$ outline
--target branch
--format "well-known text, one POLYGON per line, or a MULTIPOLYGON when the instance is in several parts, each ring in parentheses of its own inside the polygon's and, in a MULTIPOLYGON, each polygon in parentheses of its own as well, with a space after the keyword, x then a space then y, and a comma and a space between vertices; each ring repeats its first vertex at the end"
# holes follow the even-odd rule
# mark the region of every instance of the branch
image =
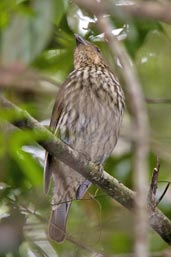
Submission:
POLYGON ((43 75, 36 71, 28 68, 22 64, 18 64, 16 63, 7 67, 1 65, 0 68, 0 88, 3 88, 8 89, 8 88, 20 91, 29 91, 41 94, 43 93, 47 94, 52 95, 57 92, 57 88, 59 85, 56 81, 43 75))
POLYGON ((160 199, 156 200, 156 195, 157 189, 158 179, 160 168, 160 160, 158 156, 157 158, 157 164, 153 171, 151 182, 151 183, 148 195, 149 207, 152 210, 154 210, 158 205, 161 201, 165 195, 169 187, 171 182, 167 182, 167 184, 162 194, 159 198, 160 199))
MULTIPOLYGON (((39 144, 49 152, 49 153, 57 158, 74 169, 94 184, 99 187, 110 196, 122 205, 131 211, 133 209, 135 193, 132 191, 106 172, 104 171, 98 172, 97 166, 92 163, 88 163, 84 155, 82 155, 70 148, 57 138, 44 127, 40 125, 38 121, 37 121, 25 111, 16 106, 7 100, 0 96, 0 108, 6 110, 13 110, 17 115, 20 119, 11 122, 16 126, 22 129, 30 129, 34 131, 38 135, 42 135, 47 140, 39 140, 39 144)), ((156 208, 153 212, 150 213, 149 219, 151 227, 171 246, 171 222, 160 210, 156 208)))
POLYGON ((167 23, 171 23, 171 4, 169 3, 165 3, 163 4, 152 1, 147 2, 143 1, 142 2, 136 3, 135 3, 132 5, 126 5, 122 7, 123 11, 129 15, 134 16, 140 18, 147 18, 162 21, 167 23))
POLYGON ((171 4, 169 3, 163 3, 163 4, 153 1, 146 1, 132 2, 131 0, 131 4, 128 4, 116 5, 115 1, 109 1, 111 0, 106 1, 78 0, 74 1, 79 4, 79 6, 85 8, 88 12, 92 13, 97 16, 105 14, 110 14, 111 16, 123 18, 127 18, 127 19, 131 17, 146 18, 153 20, 157 20, 162 21, 167 23, 171 23, 171 4))
POLYGON ((153 104, 171 104, 171 98, 145 98, 146 103, 153 104))

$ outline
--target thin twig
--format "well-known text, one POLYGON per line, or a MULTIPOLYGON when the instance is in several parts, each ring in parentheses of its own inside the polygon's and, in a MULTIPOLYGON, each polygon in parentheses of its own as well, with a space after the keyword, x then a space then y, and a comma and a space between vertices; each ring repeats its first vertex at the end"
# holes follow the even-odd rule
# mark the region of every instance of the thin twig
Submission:
POLYGON ((157 189, 158 179, 160 168, 160 160, 158 156, 157 157, 157 164, 153 171, 150 187, 149 191, 148 198, 149 203, 150 211, 154 211, 156 207, 161 201, 165 195, 169 187, 171 182, 167 182, 167 184, 162 194, 159 198, 160 199, 156 200, 156 195, 157 189))
POLYGON ((168 23, 171 23, 171 4, 166 2, 162 4, 163 3, 159 3, 156 1, 142 1, 138 2, 134 2, 134 4, 132 5, 126 5, 122 7, 122 10, 130 16, 134 16, 140 18, 147 18, 153 20, 153 19, 161 21, 168 23))
POLYGON ((156 166, 153 171, 150 187, 148 195, 148 199, 150 210, 154 211, 157 205, 156 204, 156 193, 157 189, 158 177, 160 169, 160 160, 158 156, 157 157, 157 162, 156 166))
POLYGON ((131 17, 146 18, 153 20, 157 20, 162 21, 167 23, 171 23, 171 4, 166 2, 162 4, 155 1, 131 1, 131 4, 126 4, 118 5, 113 1, 108 0, 104 1, 80 0, 75 0, 75 2, 88 11, 96 16, 106 14, 110 14, 111 16, 118 17, 125 20, 129 20, 131 17))
MULTIPOLYGON (((91 247, 80 241, 67 233, 66 234, 66 240, 67 240, 80 248, 87 251, 88 252, 94 253, 98 253, 101 257, 108 257, 107 255, 102 252, 99 252, 98 250, 91 247)), ((30 215, 33 215, 42 223, 38 224, 39 226, 43 224, 47 223, 47 219, 42 216, 39 214, 20 203, 16 200, 10 199, 9 197, 9 201, 14 205, 12 206, 17 206, 23 213, 23 211, 26 213, 30 215)), ((31 238, 27 236, 27 240, 31 242, 34 241, 43 241, 49 239, 47 238, 31 238)), ((25 225, 26 230, 28 231, 30 230, 29 225, 30 227, 31 223, 25 225)), ((34 228, 37 224, 34 223, 34 228)), ((62 230, 60 229, 62 228, 58 227, 59 230, 62 230)), ((54 226, 56 226, 55 223, 54 226)), ((33 228, 33 223, 32 226, 33 228)))
POLYGON ((157 155, 157 163, 155 169, 154 167, 152 178, 150 188, 150 190, 155 196, 156 194, 157 189, 158 177, 160 169, 160 159, 157 155))
POLYGON ((171 98, 145 98, 145 101, 150 104, 171 104, 171 98))
POLYGON ((162 194, 156 202, 156 206, 158 206, 158 205, 162 200, 166 193, 171 183, 171 182, 168 182, 162 194))
POLYGON ((0 66, 0 88, 7 89, 11 89, 21 91, 29 91, 27 90, 37 93, 45 93, 51 95, 57 92, 58 86, 59 88, 59 83, 58 83, 53 79, 39 73, 39 72, 32 69, 29 69, 24 66, 11 65, 13 66, 3 67, 5 66, 0 66))

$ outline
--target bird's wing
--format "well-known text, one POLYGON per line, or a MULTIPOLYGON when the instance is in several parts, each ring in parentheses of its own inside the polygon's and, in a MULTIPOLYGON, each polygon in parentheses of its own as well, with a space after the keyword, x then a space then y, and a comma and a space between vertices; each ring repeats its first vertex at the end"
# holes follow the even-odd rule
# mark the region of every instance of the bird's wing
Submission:
MULTIPOLYGON (((75 81, 70 79, 71 75, 75 72, 72 72, 65 81, 60 88, 57 94, 56 100, 54 105, 51 117, 50 125, 49 127, 52 132, 53 133, 58 134, 58 131, 55 129, 57 128, 60 117, 62 111, 64 106, 63 104, 64 100, 63 98, 64 94, 63 95, 66 85, 68 86, 70 84, 75 83, 75 81), (69 82, 73 81, 72 82, 72 83, 69 82)), ((50 180, 52 173, 52 164, 53 158, 47 151, 45 154, 44 177, 44 189, 45 193, 47 193, 49 188, 50 180)))
MULTIPOLYGON (((63 91, 68 80, 66 80, 62 86, 60 88, 57 94, 56 100, 54 105, 51 117, 50 126, 49 125, 50 130, 54 133, 58 124, 59 119, 63 108, 63 99, 62 95, 63 91)), ((45 154, 44 177, 44 189, 45 193, 47 193, 49 188, 50 180, 52 173, 52 162, 53 158, 47 151, 45 154)))

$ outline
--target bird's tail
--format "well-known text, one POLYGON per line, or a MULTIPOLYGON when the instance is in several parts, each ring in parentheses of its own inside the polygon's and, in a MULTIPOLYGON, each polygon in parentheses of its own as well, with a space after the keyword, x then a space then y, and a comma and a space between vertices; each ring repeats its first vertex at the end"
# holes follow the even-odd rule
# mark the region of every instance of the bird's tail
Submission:
POLYGON ((49 235, 51 239, 56 241, 59 243, 63 242, 65 240, 66 234, 66 224, 68 213, 71 203, 63 203, 59 205, 58 208, 54 209, 52 209, 52 211, 49 223, 49 235))
POLYGON ((46 175, 45 173, 45 178, 47 183, 45 183, 47 192, 51 174, 53 175, 54 185, 54 194, 52 202, 53 202, 52 207, 52 211, 49 223, 49 237, 53 240, 57 241, 59 243, 64 241, 66 236, 66 225, 68 213, 73 199, 81 199, 84 195, 90 186, 90 182, 68 166, 61 162, 54 159, 51 160, 50 161, 47 167, 48 169, 46 175))

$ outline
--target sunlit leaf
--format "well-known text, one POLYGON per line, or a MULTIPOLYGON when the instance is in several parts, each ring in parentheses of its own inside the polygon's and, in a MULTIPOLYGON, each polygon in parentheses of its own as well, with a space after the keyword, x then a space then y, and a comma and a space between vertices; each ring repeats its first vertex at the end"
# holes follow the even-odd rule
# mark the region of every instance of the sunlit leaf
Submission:
POLYGON ((13 157, 20 167, 21 169, 32 184, 37 185, 41 185, 42 183, 42 168, 38 162, 38 161, 33 158, 29 153, 27 153, 21 149, 21 146, 27 143, 29 143, 33 142, 33 138, 35 137, 35 134, 31 132, 27 131, 22 131, 22 133, 19 131, 15 131, 11 136, 10 144, 9 148, 11 156, 13 157))

